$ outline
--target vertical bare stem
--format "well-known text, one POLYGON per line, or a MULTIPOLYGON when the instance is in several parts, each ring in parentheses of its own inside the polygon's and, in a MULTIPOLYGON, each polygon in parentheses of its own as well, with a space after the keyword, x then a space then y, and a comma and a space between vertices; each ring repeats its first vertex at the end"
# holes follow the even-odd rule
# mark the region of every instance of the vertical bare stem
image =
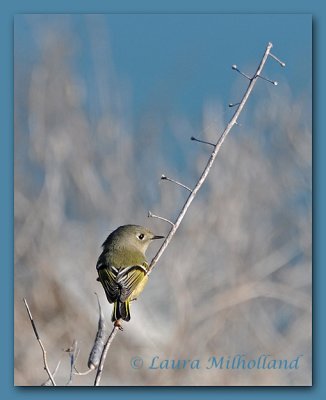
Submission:
POLYGON ((94 383, 94 386, 99 386, 102 375, 103 370, 106 357, 110 346, 116 334, 119 329, 117 326, 113 326, 115 327, 112 329, 111 333, 106 342, 101 356, 99 367, 98 367, 94 383))
POLYGON ((56 386, 53 376, 48 366, 47 361, 47 354, 44 346, 41 340, 39 335, 35 324, 29 307, 27 302, 25 298, 23 300, 28 313, 29 318, 31 322, 34 333, 39 344, 41 348, 43 356, 44 369, 45 369, 53 386, 56 386))

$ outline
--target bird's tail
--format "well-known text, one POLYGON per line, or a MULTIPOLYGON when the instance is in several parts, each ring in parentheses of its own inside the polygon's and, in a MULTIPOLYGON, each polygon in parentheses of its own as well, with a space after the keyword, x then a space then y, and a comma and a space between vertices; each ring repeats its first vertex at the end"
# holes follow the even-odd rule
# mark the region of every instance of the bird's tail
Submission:
POLYGON ((115 302, 111 319, 112 321, 113 322, 119 319, 124 319, 122 320, 129 321, 130 319, 130 300, 124 301, 126 302, 120 302, 119 300, 115 302))

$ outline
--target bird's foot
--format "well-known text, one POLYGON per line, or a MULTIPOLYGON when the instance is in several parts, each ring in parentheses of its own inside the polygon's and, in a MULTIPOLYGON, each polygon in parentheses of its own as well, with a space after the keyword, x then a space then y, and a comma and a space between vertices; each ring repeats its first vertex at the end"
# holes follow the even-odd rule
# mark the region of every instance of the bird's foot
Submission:
POLYGON ((121 319, 117 319, 119 320, 114 321, 114 327, 119 327, 117 328, 121 331, 123 331, 122 323, 121 319))

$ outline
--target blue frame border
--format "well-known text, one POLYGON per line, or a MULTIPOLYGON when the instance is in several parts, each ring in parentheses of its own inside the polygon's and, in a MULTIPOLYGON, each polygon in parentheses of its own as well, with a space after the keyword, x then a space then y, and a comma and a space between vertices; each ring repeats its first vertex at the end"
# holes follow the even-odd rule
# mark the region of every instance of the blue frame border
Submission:
POLYGON ((81 399, 89 397, 90 393, 97 398, 105 398, 116 395, 122 398, 142 399, 163 398, 167 396, 191 399, 200 397, 210 399, 219 396, 224 399, 254 399, 263 397, 267 400, 277 398, 319 399, 326 398, 325 370, 323 359, 325 355, 325 329, 326 325, 324 308, 325 294, 324 285, 326 274, 323 264, 325 260, 325 248, 322 244, 325 225, 325 183, 323 172, 326 167, 326 158, 322 158, 325 150, 325 122, 321 110, 325 105, 325 68, 326 62, 324 37, 326 13, 321 2, 299 0, 295 3, 285 0, 275 0, 268 6, 256 0, 250 0, 244 3, 239 0, 228 2, 218 3, 213 0, 194 1, 168 0, 154 5, 153 1, 147 0, 117 2, 96 0, 82 0, 73 4, 59 0, 55 2, 47 2, 39 0, 30 0, 27 4, 13 0, 0 8, 1 71, 0 78, 1 96, 0 119, 1 125, 0 144, 1 202, 0 247, 3 263, 0 296, 2 327, 0 345, 0 360, 1 392, 4 399, 35 399, 44 397, 66 399, 71 398, 71 391, 81 399), (130 387, 126 388, 105 387, 94 390, 90 387, 46 388, 29 387, 29 388, 14 387, 13 378, 13 236, 13 81, 13 18, 16 13, 111 13, 109 12, 188 13, 206 12, 225 13, 311 13, 313 17, 313 36, 314 66, 313 103, 314 107, 313 172, 314 184, 313 197, 314 213, 313 236, 313 260, 314 264, 313 281, 314 287, 313 338, 314 344, 313 387, 263 387, 235 388, 223 387, 191 388, 187 387, 151 388, 130 387))

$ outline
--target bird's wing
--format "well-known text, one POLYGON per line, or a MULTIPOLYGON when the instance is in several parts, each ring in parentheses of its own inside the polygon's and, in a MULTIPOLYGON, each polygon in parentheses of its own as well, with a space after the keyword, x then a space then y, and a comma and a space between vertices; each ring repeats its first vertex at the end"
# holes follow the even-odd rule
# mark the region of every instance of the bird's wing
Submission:
POLYGON ((117 279, 118 271, 115 267, 111 266, 108 266, 104 268, 99 267, 98 269, 99 279, 102 284, 106 294, 109 303, 113 303, 114 302, 119 298, 120 292, 120 286, 117 282, 117 279))
POLYGON ((116 280, 117 283, 120 287, 120 296, 119 300, 123 302, 127 300, 138 285, 144 278, 147 272, 146 268, 147 264, 146 266, 142 265, 136 265, 124 268, 118 274, 116 280))

